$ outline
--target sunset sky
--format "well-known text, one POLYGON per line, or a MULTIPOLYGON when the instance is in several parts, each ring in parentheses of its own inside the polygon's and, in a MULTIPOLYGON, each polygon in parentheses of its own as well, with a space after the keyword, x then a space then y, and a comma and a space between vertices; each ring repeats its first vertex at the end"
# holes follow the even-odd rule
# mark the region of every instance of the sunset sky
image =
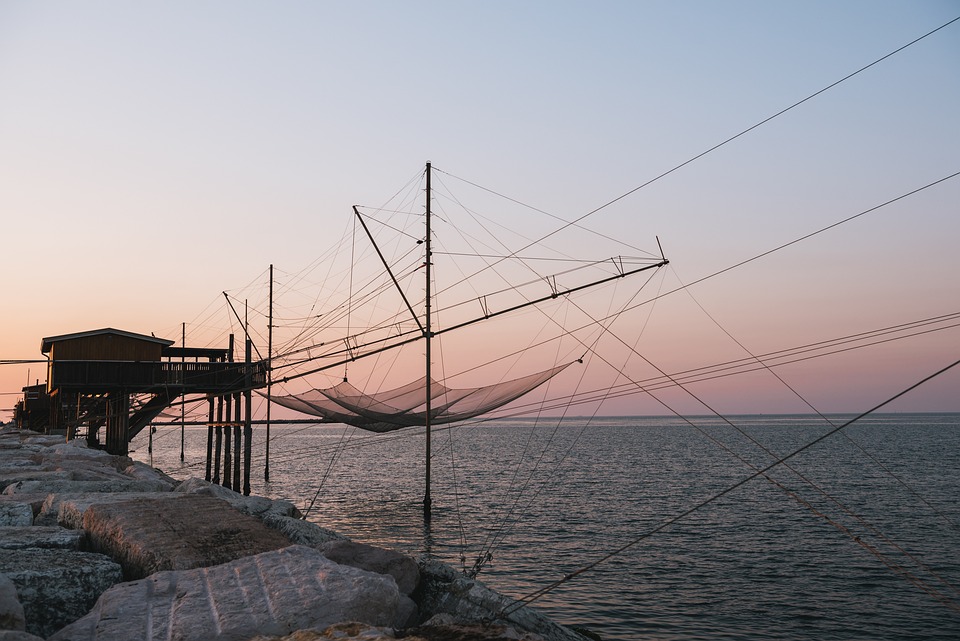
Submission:
MULTIPOLYGON (((960 20, 639 190, 635 189, 959 16, 954 1, 546 2, 32 2, 0 1, 0 212, 3 225, 0 360, 39 359, 41 337, 109 327, 179 340, 185 322, 188 345, 221 345, 232 324, 222 291, 261 305, 269 263, 287 288, 350 228, 353 205, 382 206, 431 160, 445 189, 469 197, 471 182, 515 200, 501 208, 487 191, 482 211, 534 239, 626 195, 582 220, 582 229, 550 240, 586 259, 658 251, 657 237, 671 263, 636 301, 681 287, 960 172, 960 20)), ((650 362, 607 340, 602 346, 611 364, 587 363, 595 385, 616 385, 619 366, 635 380, 656 375, 652 365, 672 373, 781 350, 960 313, 960 176, 631 311, 611 327, 650 362)), ((779 367, 776 372, 820 412, 862 412, 960 357, 960 320, 917 325, 926 333, 779 367)), ((767 371, 691 385, 713 409, 726 413, 812 412, 767 371)), ((953 370, 886 408, 901 411, 960 411, 960 371, 953 370)), ((45 377, 42 363, 0 364, 0 408, 12 407, 23 384, 45 377)), ((638 393, 608 402, 602 414, 666 414, 665 407, 638 393)), ((522 314, 513 329, 499 324, 483 340, 487 352, 503 332, 528 343, 537 331, 522 314)), ((708 413, 676 389, 665 396, 682 412, 708 413)), ((554 363, 519 364, 515 377, 554 363)), ((603 316, 610 302, 585 299, 603 316)), ((323 280, 318 268, 297 287, 323 280)), ((622 282, 610 297, 630 298, 622 282)), ((444 351, 446 368, 458 357, 444 351)))

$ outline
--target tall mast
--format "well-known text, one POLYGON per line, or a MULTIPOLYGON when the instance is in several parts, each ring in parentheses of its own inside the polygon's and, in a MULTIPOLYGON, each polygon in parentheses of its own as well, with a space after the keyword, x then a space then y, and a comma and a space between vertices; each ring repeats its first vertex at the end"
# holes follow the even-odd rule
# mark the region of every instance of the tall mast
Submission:
POLYGON ((272 356, 273 334, 273 306, 274 266, 270 263, 269 270, 269 305, 268 328, 268 348, 267 369, 266 424, 265 462, 264 469, 264 481, 269 483, 269 464, 270 442, 271 416, 272 376, 272 356))
POLYGON ((432 393, 431 386, 431 270, 432 257, 431 248, 431 162, 426 162, 426 201, 425 214, 426 222, 425 275, 426 280, 425 295, 425 316, 424 333, 426 348, 426 361, 425 365, 426 381, 425 434, 425 491, 423 503, 425 524, 431 520, 432 499, 430 494, 431 480, 431 412, 432 408, 431 397, 432 393))

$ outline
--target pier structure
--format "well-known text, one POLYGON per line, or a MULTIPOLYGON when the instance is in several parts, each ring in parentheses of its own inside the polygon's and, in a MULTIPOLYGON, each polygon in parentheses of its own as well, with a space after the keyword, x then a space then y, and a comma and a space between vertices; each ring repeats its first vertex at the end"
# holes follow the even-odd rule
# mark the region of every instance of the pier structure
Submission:
POLYGON ((267 385, 268 362, 252 360, 250 339, 246 340, 244 360, 234 360, 234 338, 231 334, 228 348, 174 346, 174 341, 110 328, 42 338, 40 351, 47 356, 47 383, 24 387, 24 397, 15 410, 18 427, 53 434, 64 434, 67 440, 84 437, 91 446, 101 447, 111 454, 128 454, 130 441, 146 428, 165 410, 190 396, 203 395, 207 401, 207 432, 206 479, 245 494, 250 492, 250 467, 252 434, 251 391, 267 385))

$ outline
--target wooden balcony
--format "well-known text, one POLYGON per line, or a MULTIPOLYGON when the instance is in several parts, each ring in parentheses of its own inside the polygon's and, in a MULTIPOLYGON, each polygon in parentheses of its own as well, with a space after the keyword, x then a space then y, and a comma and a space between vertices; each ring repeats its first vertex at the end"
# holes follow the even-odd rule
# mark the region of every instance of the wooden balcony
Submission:
POLYGON ((51 392, 58 390, 86 393, 102 393, 121 390, 129 393, 154 392, 175 390, 182 394, 225 394, 266 386, 267 361, 256 361, 248 364, 243 362, 176 362, 90 361, 76 360, 72 361, 54 361, 49 363, 48 388, 51 392))

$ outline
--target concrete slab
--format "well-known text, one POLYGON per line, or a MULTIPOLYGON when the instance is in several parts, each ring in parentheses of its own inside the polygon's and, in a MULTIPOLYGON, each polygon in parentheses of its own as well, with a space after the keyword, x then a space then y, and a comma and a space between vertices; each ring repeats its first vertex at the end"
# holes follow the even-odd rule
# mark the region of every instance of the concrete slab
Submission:
POLYGON ((141 578, 162 570, 178 570, 214 566, 243 557, 289 546, 291 541, 281 533, 268 527, 255 518, 238 512, 222 500, 209 496, 185 494, 181 495, 161 495, 156 498, 139 498, 111 503, 93 505, 84 512, 83 523, 91 549, 107 554, 120 563, 128 580, 141 578))
POLYGON ((292 546, 214 567, 183 571, 162 572, 134 582, 119 584, 104 594, 89 614, 50 637, 50 641, 110 641, 187 639, 229 641, 246 641, 258 635, 271 636, 285 635, 297 630, 322 629, 344 621, 356 621, 375 626, 401 628, 411 624, 417 609, 410 599, 400 594, 394 581, 390 578, 334 563, 312 548, 292 546))

